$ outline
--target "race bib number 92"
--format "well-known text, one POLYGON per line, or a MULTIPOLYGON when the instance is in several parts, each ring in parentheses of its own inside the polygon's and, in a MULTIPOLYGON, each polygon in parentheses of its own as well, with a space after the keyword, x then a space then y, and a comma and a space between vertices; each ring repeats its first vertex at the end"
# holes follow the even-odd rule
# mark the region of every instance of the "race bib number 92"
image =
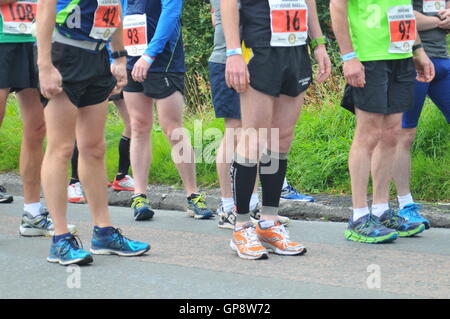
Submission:
POLYGON ((10 34, 31 34, 32 23, 35 19, 36 15, 37 4, 37 0, 26 0, 24 1, 18 1, 14 3, 1 5, 0 10, 2 16, 3 22, 3 32, 10 34))

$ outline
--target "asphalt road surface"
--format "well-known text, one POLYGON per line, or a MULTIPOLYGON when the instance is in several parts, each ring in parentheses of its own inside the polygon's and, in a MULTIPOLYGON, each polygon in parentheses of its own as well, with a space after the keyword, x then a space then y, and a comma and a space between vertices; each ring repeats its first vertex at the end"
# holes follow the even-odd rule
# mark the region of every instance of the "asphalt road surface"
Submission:
MULTIPOLYGON (((46 262, 50 242, 50 238, 21 238, 18 231, 24 200, 16 196, 13 204, 0 204, 0 298, 219 298, 433 298, 450 298, 450 229, 431 229, 414 238, 399 239, 392 244, 376 245, 362 244, 346 241, 342 234, 346 227, 345 223, 293 221, 289 227, 290 237, 305 244, 308 250, 307 255, 290 257, 271 255, 268 260, 254 261, 240 260, 229 248, 230 231, 219 229, 216 220, 196 220, 179 211, 157 211, 153 221, 134 222, 130 208, 110 207, 113 222, 123 230, 124 234, 134 239, 150 242, 152 248, 145 256, 128 258, 113 256, 94 256, 94 264, 82 267, 65 267, 46 262)), ((69 221, 78 226, 78 233, 86 249, 90 247, 92 225, 87 205, 69 205, 69 221)))

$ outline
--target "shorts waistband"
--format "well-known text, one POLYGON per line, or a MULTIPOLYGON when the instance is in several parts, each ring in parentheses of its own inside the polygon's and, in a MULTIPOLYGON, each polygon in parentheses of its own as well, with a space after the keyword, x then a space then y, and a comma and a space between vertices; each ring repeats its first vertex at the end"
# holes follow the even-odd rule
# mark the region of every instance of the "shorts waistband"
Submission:
POLYGON ((52 41, 84 49, 97 52, 98 51, 100 51, 107 45, 103 42, 96 42, 81 40, 76 40, 65 37, 55 30, 53 34, 52 41))

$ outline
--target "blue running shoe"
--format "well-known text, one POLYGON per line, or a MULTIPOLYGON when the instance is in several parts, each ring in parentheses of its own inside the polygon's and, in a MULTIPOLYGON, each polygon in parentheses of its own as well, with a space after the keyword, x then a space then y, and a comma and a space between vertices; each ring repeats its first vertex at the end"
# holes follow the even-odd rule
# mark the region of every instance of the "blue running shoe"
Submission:
POLYGON ((313 202, 315 201, 314 197, 301 194, 295 188, 288 184, 288 186, 282 189, 281 198, 281 199, 297 201, 308 202, 313 202))
POLYGON ((195 194, 195 193, 188 197, 188 203, 187 212, 190 216, 195 218, 196 219, 207 219, 212 218, 214 214, 212 210, 207 207, 206 202, 204 195, 200 194, 195 194))
POLYGON ((108 235, 104 236, 100 236, 95 230, 93 234, 90 251, 94 254, 101 255, 108 255, 112 254, 129 257, 133 256, 137 256, 141 255, 150 250, 150 245, 146 243, 142 242, 136 241, 131 240, 122 235, 121 229, 112 228, 112 232, 108 235))
POLYGON ((425 225, 425 229, 429 229, 430 227, 430 223, 427 219, 420 215, 421 206, 419 204, 413 203, 411 204, 405 205, 403 209, 398 210, 398 215, 402 217, 407 221, 413 223, 422 223, 425 225))
POLYGON ((382 225, 377 217, 371 214, 366 214, 368 215, 363 216, 355 221, 351 219, 349 220, 348 227, 344 234, 347 240, 364 243, 384 243, 391 242, 398 238, 397 232, 382 225))
POLYGON ((133 196, 132 197, 132 203, 131 208, 133 208, 134 212, 134 218, 136 221, 140 221, 147 220, 152 218, 154 214, 154 212, 151 208, 148 200, 146 195, 144 194, 138 194, 133 196))
POLYGON ((408 237, 416 235, 424 231, 425 229, 425 225, 421 223, 412 223, 407 221, 402 217, 396 214, 393 209, 389 209, 382 214, 379 218, 381 224, 388 228, 393 229, 398 232, 399 237, 408 237))
POLYGON ((78 237, 72 235, 68 235, 68 236, 55 243, 52 242, 50 249, 50 253, 48 257, 47 256, 47 261, 53 263, 58 263, 65 266, 73 264, 82 265, 90 263, 94 260, 91 254, 83 249, 81 242, 78 237))

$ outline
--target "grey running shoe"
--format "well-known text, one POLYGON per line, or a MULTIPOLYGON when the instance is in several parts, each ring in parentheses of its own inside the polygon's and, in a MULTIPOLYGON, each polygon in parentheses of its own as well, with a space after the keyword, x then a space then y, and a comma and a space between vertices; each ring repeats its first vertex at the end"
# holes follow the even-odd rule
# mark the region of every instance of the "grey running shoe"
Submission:
MULTIPOLYGON (((35 217, 25 211, 22 217, 21 224, 19 228, 19 234, 26 237, 39 236, 54 236, 54 227, 52 219, 49 216, 49 212, 43 205, 40 210, 40 214, 35 217)), ((78 231, 75 225, 70 225, 69 223, 68 228, 70 233, 74 234, 78 231)))
POLYGON ((218 219, 219 219, 218 223, 218 227, 220 228, 229 229, 234 229, 235 224, 236 220, 236 214, 234 206, 231 210, 225 211, 221 202, 217 210, 218 219))
POLYGON ((0 203, 9 203, 13 202, 13 196, 7 194, 6 192, 6 188, 0 185, 0 203))

